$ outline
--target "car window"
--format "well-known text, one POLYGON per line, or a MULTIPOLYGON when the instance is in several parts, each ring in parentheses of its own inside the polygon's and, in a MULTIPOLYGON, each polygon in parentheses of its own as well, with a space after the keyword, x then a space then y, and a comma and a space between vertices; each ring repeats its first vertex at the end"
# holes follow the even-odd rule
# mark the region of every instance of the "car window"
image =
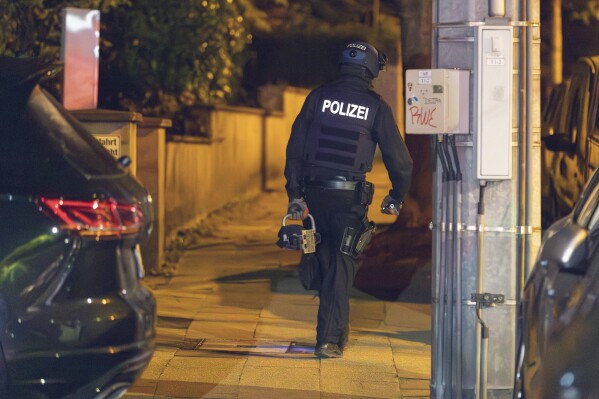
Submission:
POLYGON ((577 224, 581 226, 586 227, 590 230, 593 230, 596 226, 599 219, 599 212, 596 211, 599 204, 599 168, 593 174, 582 194, 580 199, 575 209, 574 218, 577 224))
POLYGON ((599 226, 599 211, 596 207, 591 218, 591 219, 588 226, 589 226, 588 230, 591 232, 594 232, 598 230, 599 226))
MULTIPOLYGON (((592 112, 595 114, 590 117, 594 119, 590 121, 590 129, 592 137, 599 139, 599 90, 595 90, 595 98, 593 103, 594 105, 592 112)), ((599 85, 599 80, 598 78, 596 84, 599 85)))
POLYGON ((574 89, 573 98, 568 111, 569 117, 566 134, 567 133, 572 143, 576 142, 578 137, 579 125, 578 126, 579 121, 578 117, 580 109, 580 92, 578 87, 574 89))
POLYGON ((25 194, 44 192, 59 192, 63 194, 82 188, 76 182, 89 177, 109 177, 121 175, 125 172, 108 152, 88 133, 58 104, 46 93, 37 87, 33 92, 27 105, 23 103, 10 112, 0 112, 0 135, 3 139, 3 143, 0 147, 0 170, 2 174, 0 181, 0 193, 25 194))
POLYGON ((559 111, 562 106, 564 97, 566 90, 566 82, 554 87, 551 92, 548 100, 543 108, 542 115, 542 121, 543 129, 542 134, 545 135, 553 134, 556 127, 557 120, 559 115, 559 111))
POLYGON ((552 114, 556 107, 558 101, 559 95, 558 91, 559 87, 560 86, 556 86, 551 92, 548 100, 542 112, 542 121, 547 122, 550 120, 552 114))
POLYGON ((587 141, 589 129, 588 122, 591 100, 590 96, 591 82, 595 80, 590 74, 585 75, 581 82, 582 86, 579 95, 579 106, 578 113, 576 118, 578 127, 577 146, 578 153, 585 156, 587 151, 587 141), (580 104, 586 104, 581 108, 580 104))
POLYGON ((70 114, 50 95, 46 92, 36 87, 30 98, 26 117, 30 119, 51 144, 62 151, 63 155, 78 169, 86 175, 98 176, 122 174, 123 170, 119 167, 115 160, 95 138, 70 114))

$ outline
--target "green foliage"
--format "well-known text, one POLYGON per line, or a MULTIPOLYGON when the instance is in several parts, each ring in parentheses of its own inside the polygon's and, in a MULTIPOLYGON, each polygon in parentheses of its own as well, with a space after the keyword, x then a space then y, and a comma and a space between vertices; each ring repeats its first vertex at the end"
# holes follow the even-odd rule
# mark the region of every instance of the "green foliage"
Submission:
MULTIPOLYGON (((62 28, 62 10, 66 7, 74 7, 88 9, 98 9, 102 12, 108 12, 114 8, 129 4, 129 0, 0 0, 0 45, 0 54, 9 56, 22 57, 35 57, 47 62, 56 62, 60 60, 62 28)), ((61 82, 57 79, 44 84, 49 91, 57 98, 61 98, 61 82)))
POLYGON ((580 21, 589 26, 593 20, 595 21, 599 20, 599 2, 595 0, 564 0, 563 4, 564 8, 570 12, 569 14, 570 20, 575 21, 580 21))
POLYGON ((108 87, 118 88, 111 100, 127 108, 136 110, 148 115, 174 116, 183 108, 199 104, 208 105, 233 101, 245 58, 245 49, 248 39, 241 8, 237 0, 135 0, 131 7, 115 9, 108 17, 106 22, 110 27, 104 34, 107 50, 103 52, 105 72, 101 77, 108 87))
MULTIPOLYGON (((101 107, 133 110, 149 115, 171 117, 180 127, 186 110, 201 105, 238 102, 244 91, 240 88, 244 67, 250 58, 247 44, 253 41, 246 24, 253 34, 272 44, 260 47, 264 53, 279 52, 281 57, 269 59, 279 64, 276 68, 292 70, 299 75, 308 75, 307 70, 297 70, 298 55, 304 57, 307 47, 320 46, 323 57, 328 57, 341 42, 350 39, 365 39, 385 49, 394 45, 399 35, 399 20, 381 13, 378 26, 371 26, 374 19, 371 0, 213 0, 0 0, 0 54, 16 56, 36 56, 51 61, 59 60, 62 22, 61 11, 64 7, 99 9, 101 13, 99 103, 101 107)), ((251 80, 255 77, 250 74, 246 81, 246 90, 253 90, 251 80)), ((269 72, 262 64, 254 62, 254 70, 269 72)), ((326 62, 316 60, 312 64, 316 70, 326 62)))
MULTIPOLYGON (((244 26, 243 8, 237 0, 7 0, 0 0, 0 55, 38 57, 48 61, 58 61, 60 57, 62 22, 62 8, 69 7, 100 9, 101 15, 100 54, 101 52, 99 99, 100 105, 110 108, 135 110, 144 114, 180 118, 182 108, 197 105, 209 105, 234 100, 246 58, 245 46, 250 38, 244 26)), ((56 95, 61 91, 55 81, 52 91, 56 95)))
POLYGON ((129 0, 0 0, 0 43, 0 55, 38 57, 48 61, 58 61, 60 57, 60 50, 62 26, 62 9, 66 7, 73 7, 93 9, 98 9, 105 13, 117 7, 129 4, 129 0))
POLYGON ((0 54, 7 55, 14 55, 20 53, 22 48, 32 48, 32 35, 22 28, 29 23, 31 23, 34 15, 33 10, 41 10, 42 0, 33 0, 16 2, 11 0, 0 0, 0 9, 2 12, 0 15, 0 54))

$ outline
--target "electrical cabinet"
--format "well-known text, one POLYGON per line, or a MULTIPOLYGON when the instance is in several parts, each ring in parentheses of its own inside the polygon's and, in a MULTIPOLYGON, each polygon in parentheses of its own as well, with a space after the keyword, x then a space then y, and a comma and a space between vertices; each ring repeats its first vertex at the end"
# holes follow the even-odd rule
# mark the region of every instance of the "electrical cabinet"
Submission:
POLYGON ((406 88, 405 121, 407 134, 469 134, 470 102, 469 96, 470 88, 470 71, 454 69, 429 69, 425 70, 406 70, 406 88))
POLYGON ((476 109, 475 115, 476 129, 474 136, 474 142, 477 156, 476 169, 478 179, 491 180, 511 179, 512 175, 512 88, 513 74, 512 59, 513 35, 511 26, 480 26, 476 34, 477 58, 475 97, 476 109))

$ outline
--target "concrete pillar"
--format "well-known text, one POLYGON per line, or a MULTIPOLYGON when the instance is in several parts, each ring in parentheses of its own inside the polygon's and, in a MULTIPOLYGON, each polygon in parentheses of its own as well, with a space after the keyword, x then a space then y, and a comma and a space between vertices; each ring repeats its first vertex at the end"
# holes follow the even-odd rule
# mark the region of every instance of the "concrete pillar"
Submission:
POLYGON ((154 216, 153 230, 148 240, 141 244, 142 256, 146 273, 157 273, 160 269, 164 254, 165 238, 165 205, 166 141, 166 129, 172 126, 172 121, 168 119, 145 117, 138 126, 137 133, 137 176, 147 189, 152 198, 152 204, 154 216))
POLYGON ((512 68, 513 72, 512 103, 512 152, 511 179, 486 181, 484 225, 479 217, 477 209, 481 183, 476 174, 477 151, 475 143, 477 138, 477 97, 471 94, 470 118, 471 134, 455 136, 458 158, 463 176, 461 186, 461 202, 456 209, 461 217, 459 223, 444 224, 443 215, 449 213, 439 159, 433 177, 433 314, 437 321, 433 326, 433 354, 431 398, 512 398, 516 342, 516 318, 519 295, 524 275, 531 265, 540 243, 540 62, 539 0, 520 1, 505 0, 506 15, 502 18, 489 18, 489 2, 485 0, 433 0, 433 68, 457 68, 471 70, 471 93, 476 94, 479 58, 489 56, 477 53, 477 35, 480 27, 492 25, 511 26, 513 30, 512 68), (505 295, 505 303, 482 308, 479 314, 489 331, 487 357, 481 358, 485 348, 478 345, 480 329, 472 294, 484 292, 505 295), (456 237, 460 242, 458 263, 450 266, 449 259, 455 259, 455 246, 447 250, 447 246, 454 244, 456 237), (478 376, 485 372, 477 366, 482 358, 481 368, 487 370, 486 389, 482 392, 478 376), (446 271, 454 277, 461 273, 459 292, 455 289, 457 282, 446 279, 446 271), (457 326, 455 316, 460 312, 462 322, 457 326), (457 231, 453 238, 446 235, 446 231, 457 231), (448 292, 453 292, 454 301, 448 298, 448 292), (524 52, 520 44, 527 44, 524 52), (445 295, 440 289, 445 286, 445 295))

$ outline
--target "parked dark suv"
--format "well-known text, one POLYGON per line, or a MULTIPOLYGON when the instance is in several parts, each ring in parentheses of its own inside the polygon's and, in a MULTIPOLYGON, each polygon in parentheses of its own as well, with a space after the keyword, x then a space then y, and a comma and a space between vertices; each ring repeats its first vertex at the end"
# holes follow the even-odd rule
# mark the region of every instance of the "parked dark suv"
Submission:
POLYGON ((520 310, 521 326, 514 392, 514 398, 527 399, 582 399, 599 398, 599 292, 599 170, 595 170, 580 199, 570 214, 556 222, 545 232, 536 262, 523 290, 520 310))
POLYGON ((121 397, 148 364, 153 352, 155 300, 140 282, 142 271, 137 244, 151 229, 152 217, 147 192, 55 99, 36 84, 41 77, 51 74, 51 69, 32 60, 0 57, 0 394, 1 398, 30 399, 56 398, 101 399, 121 397))
POLYGON ((592 171, 599 165, 599 81, 598 76, 599 56, 580 58, 573 67, 571 76, 566 84, 556 87, 551 97, 557 99, 563 97, 562 101, 556 101, 557 107, 548 113, 543 126, 542 139, 544 144, 543 151, 543 166, 546 179, 543 186, 544 214, 550 222, 557 220, 571 211, 592 171))

